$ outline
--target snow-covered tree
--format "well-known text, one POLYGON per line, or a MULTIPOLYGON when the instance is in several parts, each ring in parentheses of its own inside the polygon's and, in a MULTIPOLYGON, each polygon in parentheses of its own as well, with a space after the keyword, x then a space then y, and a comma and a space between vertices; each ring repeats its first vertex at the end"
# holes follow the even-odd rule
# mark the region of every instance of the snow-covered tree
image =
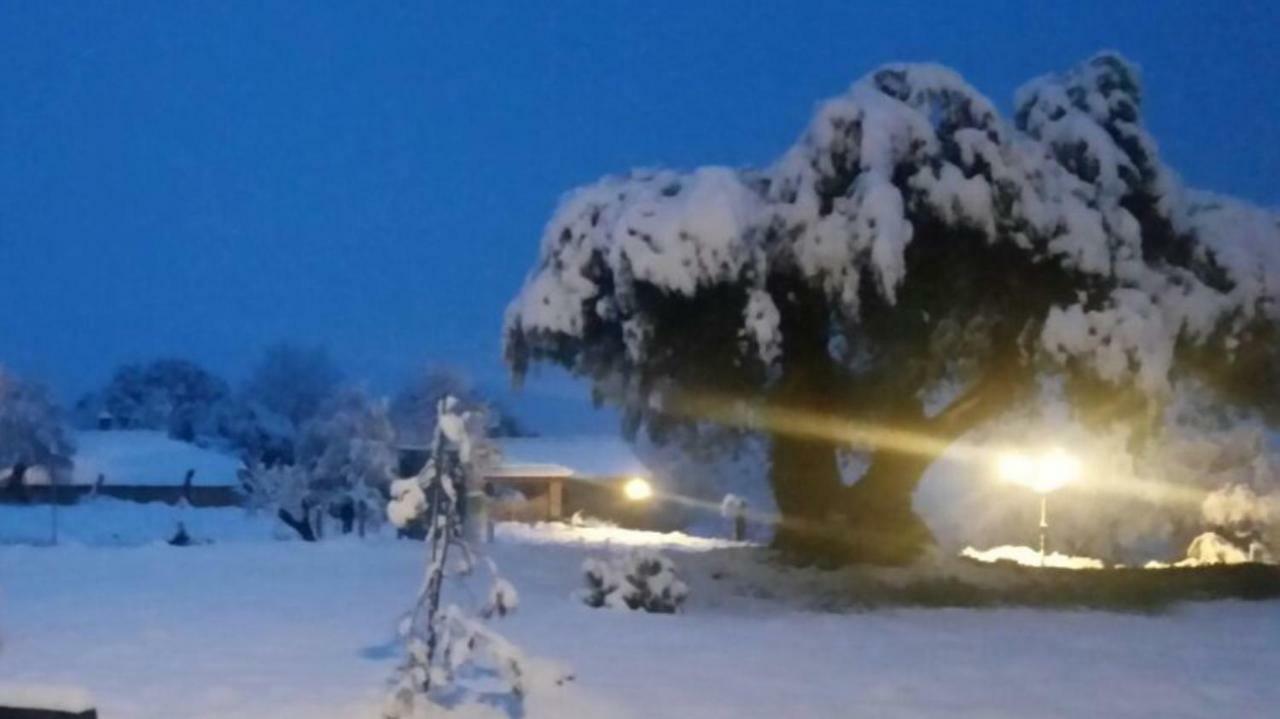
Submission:
POLYGON ((334 395, 302 429, 295 448, 297 465, 307 478, 307 504, 325 511, 336 511, 343 516, 343 531, 350 531, 358 513, 374 508, 376 517, 380 517, 381 499, 389 489, 396 463, 395 440, 385 401, 370 398, 363 390, 347 388, 334 395))
POLYGON ((420 716, 434 694, 457 682, 459 670, 473 662, 493 670, 505 683, 515 701, 521 701, 526 688, 525 660, 522 651, 480 620, 505 615, 516 609, 519 595, 508 581, 499 576, 492 559, 482 558, 493 580, 478 617, 470 615, 455 604, 441 604, 451 552, 462 573, 471 573, 477 555, 463 540, 461 507, 467 488, 482 470, 482 458, 476 450, 483 430, 465 413, 459 400, 447 395, 438 401, 431 457, 418 477, 394 481, 386 514, 400 528, 425 518, 429 546, 426 575, 409 614, 401 621, 400 630, 406 645, 406 656, 395 677, 393 692, 387 703, 385 715, 397 719, 420 716))
POLYGON ((339 389, 343 375, 326 350, 281 343, 268 348, 244 385, 242 395, 245 402, 259 408, 260 412, 270 413, 282 419, 296 431, 316 415, 339 389))
POLYGON ((256 401, 242 396, 235 402, 225 418, 222 430, 222 437, 249 465, 260 464, 267 466, 286 465, 294 463, 294 445, 299 431, 290 420, 270 410, 256 401))
POLYGON ((87 418, 105 410, 111 417, 114 425, 128 428, 165 430, 178 439, 193 441, 198 437, 217 437, 231 409, 231 394, 225 381, 193 362, 182 359, 159 359, 147 363, 129 364, 119 367, 102 391, 81 399, 77 404, 77 412, 87 418))
POLYGON ((44 466, 52 473, 62 470, 61 464, 71 457, 75 448, 61 412, 43 385, 23 379, 0 366, 0 471, 7 476, 14 467, 44 466))
POLYGON ((461 372, 442 366, 433 366, 420 373, 394 396, 390 408, 390 415, 398 437, 402 442, 426 444, 434 434, 437 406, 440 399, 450 396, 458 400, 466 411, 477 417, 482 417, 487 426, 485 435, 491 437, 527 436, 528 432, 515 417, 487 398, 461 372))
POLYGON ((314 417, 339 390, 341 373, 323 348, 307 348, 286 344, 279 344, 268 348, 239 392, 233 405, 223 422, 222 436, 251 465, 260 464, 268 466, 295 462, 294 447, 303 426, 314 417))
POLYGON ((342 533, 359 532, 382 523, 384 503, 392 480, 397 459, 393 432, 384 400, 372 398, 358 388, 345 388, 331 397, 301 429, 299 436, 288 446, 286 454, 294 461, 271 462, 250 458, 240 477, 250 511, 264 509, 273 511, 305 540, 312 541, 325 537, 326 518, 332 517, 342 533))
POLYGON ((910 561, 931 541, 929 531, 911 509, 911 496, 921 475, 950 441, 1027 400, 1045 374, 1062 376, 1075 409, 1085 421, 1151 424, 1157 406, 1193 377, 1235 401, 1277 407, 1280 348, 1275 325, 1280 278, 1280 232, 1276 214, 1182 187, 1142 125, 1142 93, 1137 69, 1114 53, 1103 53, 1064 74, 1039 78, 1018 91, 1013 122, 953 71, 933 65, 886 65, 821 106, 798 141, 771 166, 755 171, 706 166, 688 173, 650 169, 602 180, 568 194, 545 228, 537 263, 505 317, 505 354, 518 379, 535 362, 554 362, 591 381, 597 396, 624 409, 628 430, 661 437, 672 427, 712 422, 762 431, 771 439, 770 483, 783 519, 775 539, 785 549, 846 559, 892 563, 910 561), (852 443, 869 451, 865 468, 852 484, 842 481, 837 454, 852 443))

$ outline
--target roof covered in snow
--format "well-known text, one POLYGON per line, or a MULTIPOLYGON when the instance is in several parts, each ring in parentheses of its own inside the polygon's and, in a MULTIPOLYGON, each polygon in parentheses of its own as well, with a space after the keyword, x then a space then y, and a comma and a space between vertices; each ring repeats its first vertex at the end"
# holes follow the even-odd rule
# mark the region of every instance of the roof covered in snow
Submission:
POLYGON ((107 485, 146 486, 181 486, 188 469, 195 469, 193 484, 197 486, 225 486, 238 484, 237 471, 241 465, 238 459, 230 455, 174 440, 161 431, 143 430, 79 431, 76 436, 77 451, 75 455, 72 482, 76 484, 94 484, 99 474, 103 474, 107 485))
POLYGON ((543 437, 525 438, 504 438, 497 440, 502 452, 503 461, 500 467, 490 473, 494 476, 605 478, 628 476, 647 476, 651 474, 627 443, 616 436, 596 436, 543 437))

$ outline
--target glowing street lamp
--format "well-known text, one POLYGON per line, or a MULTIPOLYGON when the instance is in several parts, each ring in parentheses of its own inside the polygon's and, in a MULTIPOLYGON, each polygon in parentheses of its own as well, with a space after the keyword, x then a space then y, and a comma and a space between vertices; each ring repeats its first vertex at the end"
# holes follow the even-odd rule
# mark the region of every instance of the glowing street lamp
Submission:
POLYGON ((1077 458, 1061 449, 1057 448, 1036 456, 1018 453, 1008 453, 1000 456, 997 462, 997 472, 1002 480, 1025 486, 1040 495, 1039 549, 1041 567, 1045 564, 1047 525, 1047 495, 1078 479, 1081 472, 1081 463, 1077 458))
POLYGON ((623 486, 623 491, 624 495, 628 500, 638 502, 650 499, 653 495, 653 490, 651 484, 646 480, 640 477, 633 477, 626 482, 623 486))

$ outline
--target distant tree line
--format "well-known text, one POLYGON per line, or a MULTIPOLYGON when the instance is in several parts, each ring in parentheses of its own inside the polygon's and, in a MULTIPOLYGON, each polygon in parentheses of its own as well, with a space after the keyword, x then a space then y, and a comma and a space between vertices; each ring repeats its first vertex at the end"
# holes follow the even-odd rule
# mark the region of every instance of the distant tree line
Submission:
POLYGON ((491 402, 460 373, 439 367, 425 367, 389 399, 374 396, 358 384, 350 383, 325 349, 281 344, 269 347, 239 388, 194 362, 183 358, 164 358, 121 365, 101 388, 81 396, 65 414, 43 385, 22 379, 0 368, 0 480, 21 487, 26 468, 36 466, 69 471, 74 448, 72 429, 159 430, 178 440, 238 455, 246 466, 243 480, 250 504, 278 509, 305 538, 317 534, 318 513, 332 513, 349 532, 356 518, 353 506, 380 504, 396 469, 398 445, 423 446, 434 430, 435 402, 447 393, 459 398, 467 408, 486 418, 490 436, 515 436, 529 433, 516 419, 491 402))

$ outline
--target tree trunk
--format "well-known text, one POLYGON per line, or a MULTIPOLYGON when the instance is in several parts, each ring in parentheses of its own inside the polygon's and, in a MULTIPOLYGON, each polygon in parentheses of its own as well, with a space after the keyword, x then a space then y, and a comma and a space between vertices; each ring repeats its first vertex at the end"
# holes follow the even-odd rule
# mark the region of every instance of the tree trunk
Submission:
POLYGON ((311 542, 316 541, 316 537, 307 519, 310 516, 308 511, 305 507, 301 518, 294 518, 290 512, 282 508, 278 510, 277 516, 287 525, 294 529, 304 541, 311 542))
POLYGON ((836 457, 836 446, 828 442, 802 437, 776 430, 772 436, 769 478, 777 506, 782 518, 775 530, 775 547, 800 558, 815 559, 840 556, 833 543, 838 541, 838 536, 830 531, 830 510, 839 497, 842 488, 836 457))
MULTIPOLYGON (((834 437, 825 440, 787 433, 791 428, 784 422, 774 422, 770 480, 782 519, 775 535, 775 547, 806 560, 834 564, 854 563, 905 565, 919 558, 933 543, 932 534, 912 507, 914 494, 923 475, 945 448, 962 434, 1006 410, 1032 386, 1030 372, 1011 363, 999 363, 940 414, 926 418, 918 402, 911 398, 881 420, 884 429, 894 430, 910 443, 874 447, 869 467, 854 485, 845 486, 839 475, 836 453, 840 445, 834 437)), ((818 414, 830 400, 807 396, 810 401, 792 405, 798 410, 812 406, 818 414)), ((798 402, 806 393, 790 392, 787 397, 798 402)))
POLYGON ((850 562, 887 565, 905 565, 917 560, 934 542, 933 535, 912 507, 914 493, 924 473, 937 458, 935 453, 904 452, 897 449, 881 448, 873 453, 870 465, 856 483, 844 489, 835 510, 847 528, 840 559, 850 562))
POLYGON ((763 409, 766 418, 764 424, 771 436, 769 479, 782 520, 775 529, 775 547, 804 560, 839 557, 840 532, 832 532, 830 511, 842 491, 836 453, 839 439, 831 436, 822 421, 842 409, 840 402, 845 375, 830 355, 828 345, 828 318, 822 302, 808 296, 809 289, 800 286, 774 288, 778 294, 791 300, 782 314, 780 328, 783 339, 781 363, 782 374, 763 409))

